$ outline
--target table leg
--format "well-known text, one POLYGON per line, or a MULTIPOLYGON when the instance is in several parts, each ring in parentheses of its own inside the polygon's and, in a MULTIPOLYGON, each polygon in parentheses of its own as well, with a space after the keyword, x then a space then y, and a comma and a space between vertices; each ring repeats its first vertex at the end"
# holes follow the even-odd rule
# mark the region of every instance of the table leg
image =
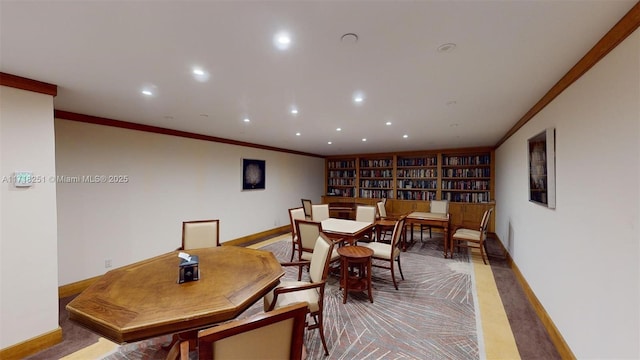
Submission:
POLYGON ((372 290, 371 271, 371 258, 369 258, 369 260, 366 265, 367 277, 368 297, 369 295, 370 302, 373 303, 372 290))

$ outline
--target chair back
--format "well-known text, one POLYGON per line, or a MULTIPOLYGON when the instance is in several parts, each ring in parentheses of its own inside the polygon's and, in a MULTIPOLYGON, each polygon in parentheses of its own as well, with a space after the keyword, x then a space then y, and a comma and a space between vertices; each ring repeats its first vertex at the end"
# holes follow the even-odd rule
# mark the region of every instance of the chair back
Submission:
POLYGON ((334 247, 334 243, 325 234, 321 233, 317 238, 313 251, 313 254, 310 262, 309 271, 309 276, 312 283, 320 282, 327 279, 331 257, 334 247))
POLYGON ((391 249, 392 255, 394 250, 399 245, 401 237, 403 234, 405 227, 406 215, 401 217, 400 218, 396 223, 394 227, 394 228, 391 241, 391 249))
POLYGON ((219 219, 213 220, 184 221, 182 225, 182 250, 188 250, 200 248, 213 247, 220 246, 219 237, 219 219))
POLYGON ((493 208, 490 208, 484 212, 482 220, 480 226, 480 232, 482 237, 486 238, 487 229, 489 220, 491 215, 493 211, 493 208))
POLYGON ((357 206, 356 211, 356 215, 355 220, 363 222, 374 223, 376 219, 376 207, 372 206, 357 206))
POLYGON ((329 218, 330 217, 329 212, 329 205, 327 204, 316 204, 312 205, 311 219, 314 221, 319 222, 329 218))
POLYGON ((385 202, 381 201, 376 203, 377 208, 379 217, 383 218, 387 216, 385 204, 385 202))
POLYGON ((298 240, 300 255, 301 259, 301 252, 308 252, 310 253, 314 251, 314 248, 317 241, 318 237, 322 231, 322 227, 321 223, 302 219, 297 219, 299 220, 295 220, 296 232, 298 236, 298 240))
POLYGON ((302 353, 306 316, 309 307, 305 301, 256 315, 247 319, 234 321, 207 329, 198 331, 198 358, 210 360, 241 359, 294 359, 298 360, 302 358, 302 353))
POLYGON ((312 219, 312 201, 308 199, 301 199, 302 205, 304 212, 305 217, 308 219, 312 219))
POLYGON ((433 213, 446 214, 450 211, 448 211, 449 205, 449 201, 447 200, 432 200, 430 204, 430 212, 433 213))
POLYGON ((293 208, 289 209, 289 213, 291 228, 292 237, 295 239, 295 237, 297 234, 297 230, 295 224, 295 220, 305 220, 305 215, 303 207, 299 207, 297 208, 293 208))

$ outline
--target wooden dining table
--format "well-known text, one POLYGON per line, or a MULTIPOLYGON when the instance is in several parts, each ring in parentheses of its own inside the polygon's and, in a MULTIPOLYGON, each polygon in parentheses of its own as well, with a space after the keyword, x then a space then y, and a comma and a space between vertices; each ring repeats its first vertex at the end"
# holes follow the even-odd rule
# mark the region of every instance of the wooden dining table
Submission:
POLYGON ((215 247, 189 250, 187 254, 199 256, 199 280, 178 284, 179 272, 178 250, 109 271, 69 303, 66 307, 70 319, 119 344, 138 341, 168 334, 182 333, 187 338, 196 336, 198 329, 235 318, 277 285, 285 272, 271 252, 232 246, 215 247))
POLYGON ((352 220, 333 218, 322 220, 322 230, 327 236, 333 240, 341 240, 353 245, 358 240, 364 237, 366 234, 370 234, 375 224, 373 223, 352 220))
MULTIPOLYGON (((449 245, 449 237, 450 217, 448 213, 414 212, 412 212, 406 216, 405 227, 411 229, 410 234, 410 241, 413 242, 413 225, 416 224, 424 225, 442 228, 444 233, 443 248, 444 246, 444 256, 446 259, 449 245)), ((402 246, 402 250, 406 252, 406 245, 407 239, 406 234, 403 237, 402 246)))

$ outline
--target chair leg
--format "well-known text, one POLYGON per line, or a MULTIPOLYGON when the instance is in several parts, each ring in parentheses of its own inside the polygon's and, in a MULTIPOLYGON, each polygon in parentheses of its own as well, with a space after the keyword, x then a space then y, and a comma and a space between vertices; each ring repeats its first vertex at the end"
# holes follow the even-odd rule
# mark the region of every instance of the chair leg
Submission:
POLYGON ((295 248, 295 241, 292 240, 292 250, 291 255, 290 262, 293 262, 293 260, 295 253, 296 249, 295 248))
POLYGON ((394 261, 392 258, 391 263, 390 269, 391 271, 391 275, 394 286, 396 290, 399 290, 398 287, 395 277, 394 270, 394 261))
POLYGON ((481 242, 479 247, 480 249, 481 256, 484 264, 486 265, 487 263, 485 259, 484 242, 481 242))
POLYGON ((314 319, 318 328, 320 335, 322 344, 325 351, 325 356, 328 356, 329 354, 324 334, 323 320, 322 313, 319 313, 314 319))
POLYGON ((402 280, 404 280, 403 272, 402 272, 400 260, 400 256, 397 257, 398 269, 399 269, 402 280))

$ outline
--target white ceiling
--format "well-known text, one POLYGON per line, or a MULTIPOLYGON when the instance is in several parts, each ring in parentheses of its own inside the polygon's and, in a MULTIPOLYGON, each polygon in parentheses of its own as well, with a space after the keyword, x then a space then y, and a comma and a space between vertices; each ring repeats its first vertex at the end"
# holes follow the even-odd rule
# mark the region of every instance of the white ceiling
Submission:
POLYGON ((1 1, 0 6, 0 71, 58 85, 55 109, 323 155, 438 149, 473 146, 492 146, 635 4, 636 0, 452 1, 373 2, 365 1, 230 2, 197 1, 1 1), (290 48, 285 51, 274 48, 273 35, 285 29, 293 36, 290 48), (190 71, 197 65, 209 72, 209 81, 197 82, 190 71), (362 105, 353 104, 352 94, 359 90, 366 94, 362 105), (437 52, 437 48, 446 42, 458 45, 452 52, 437 52), (358 42, 340 42, 344 33, 357 33, 358 42), (155 86, 155 94, 150 97, 140 94, 144 86, 155 86), (289 112, 292 105, 299 107, 296 117, 289 112))

